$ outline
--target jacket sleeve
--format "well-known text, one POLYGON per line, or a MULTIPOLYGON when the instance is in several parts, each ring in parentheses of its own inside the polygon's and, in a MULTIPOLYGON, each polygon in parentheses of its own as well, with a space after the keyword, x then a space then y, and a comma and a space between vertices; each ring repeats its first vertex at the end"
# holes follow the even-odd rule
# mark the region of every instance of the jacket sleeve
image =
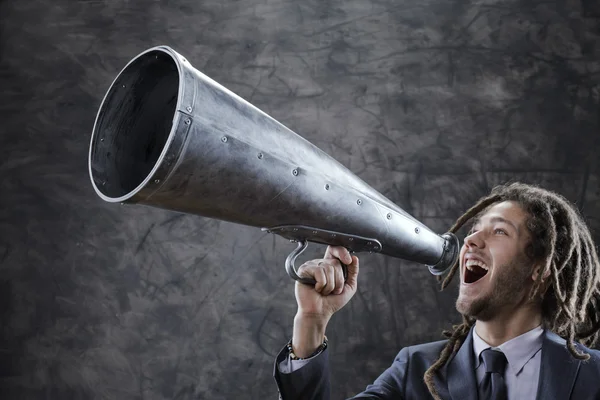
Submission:
POLYGON ((405 393, 407 372, 409 361, 409 348, 404 348, 398 353, 391 366, 386 369, 371 385, 368 385, 364 392, 352 397, 352 399, 393 400, 400 399, 406 399, 405 393))
POLYGON ((328 350, 327 348, 318 355, 308 361, 306 364, 290 373, 283 373, 278 366, 289 356, 286 345, 280 352, 276 358, 274 369, 274 377, 277 383, 281 400, 330 400, 330 378, 328 356, 328 350))
MULTIPOLYGON (((282 400, 331 400, 330 385, 330 375, 327 349, 299 369, 291 373, 281 373, 278 365, 289 355, 285 347, 276 358, 274 374, 282 400)), ((405 399, 406 375, 409 359, 409 351, 407 347, 399 352, 391 366, 384 371, 378 378, 361 393, 350 399, 390 400, 405 399)))

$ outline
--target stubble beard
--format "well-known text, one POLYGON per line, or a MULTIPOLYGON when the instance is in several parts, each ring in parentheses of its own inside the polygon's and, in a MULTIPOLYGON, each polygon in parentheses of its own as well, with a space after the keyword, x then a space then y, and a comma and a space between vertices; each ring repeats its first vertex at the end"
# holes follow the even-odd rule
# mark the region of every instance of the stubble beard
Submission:
POLYGON ((460 293, 456 303, 456 310, 466 316, 474 318, 478 320, 485 321, 491 320, 504 309, 517 306, 527 300, 530 287, 528 279, 531 275, 531 267, 530 261, 519 260, 509 264, 500 266, 497 270, 501 273, 496 278, 491 293, 480 296, 472 300, 464 299, 460 293))

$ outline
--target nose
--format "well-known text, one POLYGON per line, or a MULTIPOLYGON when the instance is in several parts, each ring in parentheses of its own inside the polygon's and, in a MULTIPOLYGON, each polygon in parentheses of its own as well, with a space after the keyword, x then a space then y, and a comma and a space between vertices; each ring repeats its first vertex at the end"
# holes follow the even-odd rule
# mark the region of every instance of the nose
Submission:
POLYGON ((464 243, 467 248, 477 248, 481 249, 481 248, 485 247, 485 243, 483 239, 481 231, 477 231, 466 237, 465 238, 464 243))

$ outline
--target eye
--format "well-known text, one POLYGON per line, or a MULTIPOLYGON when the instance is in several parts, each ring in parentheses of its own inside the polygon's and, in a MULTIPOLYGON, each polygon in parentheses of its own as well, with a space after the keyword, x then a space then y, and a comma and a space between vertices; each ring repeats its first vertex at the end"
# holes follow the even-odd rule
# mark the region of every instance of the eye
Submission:
POLYGON ((500 234, 507 235, 506 231, 505 230, 500 228, 496 228, 494 231, 494 233, 498 233, 500 234))

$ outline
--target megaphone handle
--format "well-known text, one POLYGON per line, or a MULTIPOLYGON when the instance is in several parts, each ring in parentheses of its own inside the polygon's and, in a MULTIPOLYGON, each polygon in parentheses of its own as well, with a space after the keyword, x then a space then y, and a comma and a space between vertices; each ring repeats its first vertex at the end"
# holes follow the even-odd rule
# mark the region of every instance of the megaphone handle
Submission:
MULTIPOLYGON (((297 257, 306 249, 308 245, 308 241, 304 240, 297 241, 297 246, 295 250, 290 253, 286 259, 285 266, 287 272, 290 277, 295 280, 301 283, 312 286, 316 284, 315 280, 311 278, 303 278, 297 275, 296 269, 294 264, 297 257)), ((347 279, 347 265, 341 263, 345 282, 347 279)))

